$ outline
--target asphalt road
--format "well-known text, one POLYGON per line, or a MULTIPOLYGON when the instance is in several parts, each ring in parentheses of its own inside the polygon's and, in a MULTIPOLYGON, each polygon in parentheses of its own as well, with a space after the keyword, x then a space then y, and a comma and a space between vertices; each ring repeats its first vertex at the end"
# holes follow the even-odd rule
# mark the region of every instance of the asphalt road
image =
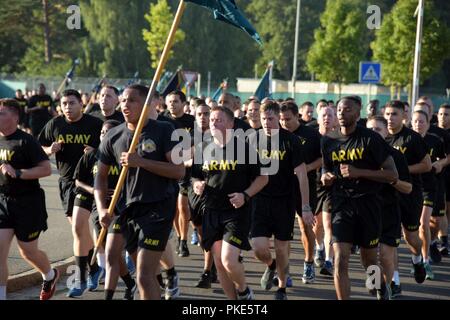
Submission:
MULTIPOLYGON (((56 262, 72 257, 72 238, 69 223, 62 212, 58 194, 56 170, 48 179, 43 179, 41 183, 46 192, 49 217, 48 221, 49 229, 41 237, 41 248, 46 251, 51 261, 56 262)), ((440 264, 434 265, 435 279, 420 285, 416 284, 411 274, 410 255, 403 242, 399 250, 400 264, 400 275, 402 283, 403 295, 398 299, 450 299, 450 258, 444 258, 440 264)), ((293 300, 318 299, 335 299, 335 291, 332 278, 322 276, 316 272, 316 280, 314 284, 302 284, 301 277, 303 270, 303 248, 299 242, 299 231, 297 227, 291 252, 290 269, 294 285, 288 289, 288 299, 293 300)), ((192 299, 196 300, 213 299, 225 299, 223 292, 218 284, 213 284, 212 289, 197 289, 195 285, 202 271, 203 259, 200 247, 190 245, 191 256, 184 258, 176 257, 176 268, 180 277, 181 299, 192 299)), ((248 283, 255 292, 256 298, 264 300, 273 299, 274 291, 265 291, 260 288, 259 282, 264 269, 263 265, 253 258, 252 252, 245 252, 244 261, 248 283)), ((358 255, 352 255, 350 266, 350 276, 352 283, 352 299, 375 299, 369 296, 364 286, 365 282, 365 274, 360 264, 358 255)), ((11 275, 16 275, 32 268, 19 256, 16 245, 13 244, 8 261, 11 275)), ((21 300, 38 299, 40 287, 36 286, 8 294, 8 298, 21 300)), ((67 289, 66 282, 69 272, 59 282, 56 294, 54 299, 64 300, 67 289)), ((81 300, 98 300, 103 299, 102 285, 97 292, 86 292, 81 300)), ((121 299, 123 295, 124 285, 120 282, 114 299, 121 299)))

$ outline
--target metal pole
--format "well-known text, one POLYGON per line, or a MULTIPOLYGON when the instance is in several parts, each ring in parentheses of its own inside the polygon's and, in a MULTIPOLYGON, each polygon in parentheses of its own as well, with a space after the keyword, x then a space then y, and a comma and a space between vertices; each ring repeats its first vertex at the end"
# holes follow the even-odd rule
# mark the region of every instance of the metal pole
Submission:
POLYGON ((292 95, 295 100, 296 83, 297 71, 297 60, 298 52, 299 34, 300 14, 300 12, 301 0, 297 0, 297 4, 296 23, 295 33, 294 50, 293 68, 292 83, 292 95))
POLYGON ((200 97, 201 95, 201 75, 202 74, 198 73, 197 80, 197 97, 200 97))
POLYGON ((210 97, 211 81, 211 73, 212 72, 208 71, 207 88, 207 97, 210 97))
POLYGON ((417 26, 416 37, 415 50, 414 67, 413 80, 413 84, 411 102, 411 107, 414 107, 419 95, 420 68, 421 45, 422 37, 423 22, 424 8, 424 0, 419 0, 417 20, 417 26))

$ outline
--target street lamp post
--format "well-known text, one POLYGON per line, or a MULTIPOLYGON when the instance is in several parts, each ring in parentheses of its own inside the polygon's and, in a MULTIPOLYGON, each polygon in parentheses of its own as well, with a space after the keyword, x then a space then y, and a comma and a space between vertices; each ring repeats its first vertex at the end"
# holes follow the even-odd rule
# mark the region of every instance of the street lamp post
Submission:
POLYGON ((417 26, 416 37, 415 50, 414 67, 413 80, 413 84, 411 102, 411 106, 413 107, 418 99, 419 93, 420 69, 421 44, 422 38, 423 21, 424 9, 424 0, 420 0, 416 11, 417 19, 417 26))
POLYGON ((297 70, 297 60, 298 52, 299 32, 300 16, 300 12, 301 0, 297 0, 297 4, 296 23, 295 33, 294 50, 293 68, 292 83, 292 97, 295 101, 296 84, 297 70))

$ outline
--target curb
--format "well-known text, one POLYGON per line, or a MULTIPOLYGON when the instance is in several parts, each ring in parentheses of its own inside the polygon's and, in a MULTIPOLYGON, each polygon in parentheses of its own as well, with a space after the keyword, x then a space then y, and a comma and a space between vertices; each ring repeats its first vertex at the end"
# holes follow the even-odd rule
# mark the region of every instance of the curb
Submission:
MULTIPOLYGON (((9 293, 14 292, 37 285, 42 284, 42 277, 40 273, 35 269, 28 271, 9 277, 7 283, 7 292, 9 293)), ((61 275, 65 274, 69 266, 74 264, 74 257, 71 257, 64 260, 58 261, 51 264, 51 268, 57 268, 61 275)))

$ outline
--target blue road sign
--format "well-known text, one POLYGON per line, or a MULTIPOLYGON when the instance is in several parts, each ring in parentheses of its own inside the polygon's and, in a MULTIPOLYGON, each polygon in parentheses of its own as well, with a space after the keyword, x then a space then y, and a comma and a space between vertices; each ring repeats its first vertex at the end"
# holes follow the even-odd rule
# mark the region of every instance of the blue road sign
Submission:
POLYGON ((381 64, 376 62, 360 62, 359 75, 359 83, 371 84, 375 84, 380 82, 381 80, 381 64))

